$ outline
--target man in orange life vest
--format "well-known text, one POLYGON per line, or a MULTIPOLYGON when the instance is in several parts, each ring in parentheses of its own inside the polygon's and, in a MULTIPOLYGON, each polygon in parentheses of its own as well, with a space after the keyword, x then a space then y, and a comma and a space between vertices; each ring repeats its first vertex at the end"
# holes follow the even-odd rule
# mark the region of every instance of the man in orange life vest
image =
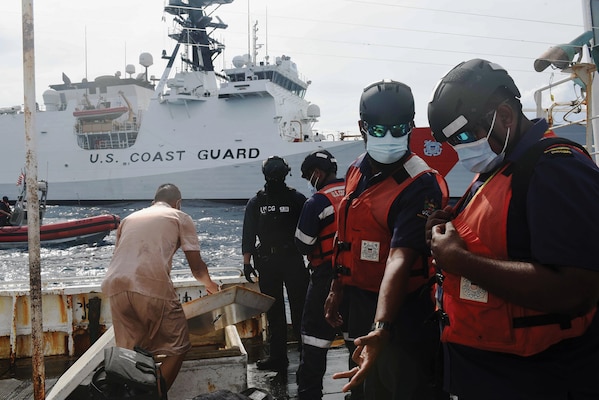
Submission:
POLYGON ((594 251, 599 235, 599 169, 582 149, 562 138, 556 138, 544 119, 530 120, 523 115, 519 91, 509 74, 501 66, 485 60, 474 59, 458 65, 441 79, 428 106, 429 121, 435 140, 452 145, 464 166, 479 174, 468 191, 455 207, 432 213, 427 224, 427 236, 436 265, 444 276, 438 295, 443 325, 442 337, 446 356, 446 388, 460 400, 479 399, 514 399, 571 400, 599 398, 599 322, 595 309, 599 298, 599 264, 594 251))
MULTIPOLYGON (((427 261, 429 253, 424 236, 427 217, 433 210, 441 208, 447 192, 445 181, 420 158, 411 152, 408 145, 410 133, 414 125, 414 103, 411 89, 405 84, 394 81, 380 81, 365 88, 360 99, 360 129, 366 144, 366 152, 351 165, 346 176, 346 194, 339 207, 337 239, 334 260, 337 276, 333 281, 325 308, 325 317, 334 327, 346 322, 350 339, 364 337, 372 331, 377 340, 389 342, 386 350, 369 368, 370 372, 362 374, 343 388, 345 392, 363 380, 366 399, 434 399, 434 373, 433 368, 438 342, 438 327, 424 322, 435 311, 430 290, 427 261), (378 317, 377 302, 397 293, 403 293, 403 306, 395 308, 384 319, 378 317), (348 318, 343 318, 337 310, 342 299, 348 302, 348 318), (384 274, 389 286, 380 288, 384 274)), ((356 340, 358 348, 354 354, 354 360, 362 365, 360 340, 356 340)), ((352 377, 361 367, 357 367, 350 371, 333 376, 339 378, 352 377)))
MULTIPOLYGON (((311 274, 305 301, 301 327, 303 351, 297 375, 298 395, 299 400, 311 400, 322 399, 323 377, 326 371, 328 350, 339 330, 328 324, 324 317, 323 309, 334 274, 332 262, 334 239, 337 229, 336 217, 338 206, 345 193, 344 179, 337 177, 337 162, 331 153, 323 149, 318 149, 307 155, 301 166, 302 175, 316 192, 305 202, 299 219, 295 235, 295 243, 300 252, 307 255, 311 274)), ((353 394, 356 399, 359 397, 354 390, 353 394)))

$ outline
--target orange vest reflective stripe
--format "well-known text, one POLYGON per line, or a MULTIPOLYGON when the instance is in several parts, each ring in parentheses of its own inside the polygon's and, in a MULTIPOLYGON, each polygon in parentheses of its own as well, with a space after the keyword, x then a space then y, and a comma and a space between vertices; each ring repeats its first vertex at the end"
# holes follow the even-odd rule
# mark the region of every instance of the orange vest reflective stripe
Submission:
MULTIPOLYGON (((408 178, 398 184, 392 175, 370 187, 356 197, 354 193, 362 175, 358 167, 352 165, 346 174, 346 195, 339 205, 338 218, 338 233, 333 263, 337 270, 342 284, 354 286, 373 292, 378 292, 380 287, 389 253, 392 234, 389 229, 387 219, 391 207, 397 196, 417 178, 426 173, 434 173, 443 192, 443 198, 447 199, 448 194, 446 184, 442 177, 433 170, 419 156, 413 155, 402 166, 408 173, 408 178)), ((410 291, 417 289, 427 282, 429 273, 427 258, 422 256, 413 266, 409 287, 410 291)))
MULTIPOLYGON (((334 220, 319 232, 315 247, 311 254, 307 255, 307 257, 313 267, 317 267, 327 261, 331 260, 333 256, 334 240, 337 228, 336 214, 334 220)), ((339 204, 345 193, 345 187, 343 182, 336 182, 325 186, 317 192, 327 197, 330 202, 335 214, 337 213, 339 204)))
MULTIPOLYGON (((483 350, 511 353, 523 356, 529 356, 540 352, 564 339, 581 336, 592 321, 596 308, 581 317, 573 318, 543 313, 512 304, 486 291, 464 277, 444 272, 442 306, 449 319, 449 323, 443 327, 442 341, 456 343, 483 350)), ((453 224, 470 251, 483 256, 501 260, 508 260, 507 243, 507 223, 508 209, 512 195, 511 183, 512 175, 503 175, 504 167, 485 182, 461 213, 453 220, 453 224)))

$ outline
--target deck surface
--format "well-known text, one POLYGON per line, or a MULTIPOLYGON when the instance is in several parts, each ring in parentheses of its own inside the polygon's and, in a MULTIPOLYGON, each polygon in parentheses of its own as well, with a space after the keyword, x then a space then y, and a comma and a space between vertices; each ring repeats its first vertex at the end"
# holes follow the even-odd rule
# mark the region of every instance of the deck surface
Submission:
MULTIPOLYGON (((286 372, 259 371, 256 367, 255 361, 264 356, 263 346, 248 350, 248 387, 255 387, 263 389, 272 394, 276 400, 286 400, 297 399, 296 371, 299 365, 299 355, 296 343, 289 343, 288 350, 289 365, 286 372)), ((0 400, 33 400, 33 386, 31 382, 31 366, 27 364, 25 360, 18 360, 17 365, 17 371, 8 371, 6 363, 0 363, 0 400)), ((345 394, 340 391, 346 380, 332 380, 332 373, 346 370, 348 358, 348 353, 345 346, 332 348, 328 354, 328 360, 327 371, 323 381, 324 391, 323 400, 344 400, 345 394)), ((56 381, 60 371, 66 370, 73 361, 54 357, 51 361, 46 360, 46 383, 45 390, 47 394, 56 381)))
MULTIPOLYGON (((278 373, 269 371, 261 371, 256 368, 255 360, 255 356, 248 352, 248 387, 257 387, 266 390, 273 395, 276 400, 298 399, 297 394, 296 373, 299 365, 299 354, 295 345, 289 344, 288 351, 289 364, 286 373, 282 372, 278 373)), ((339 372, 347 370, 348 360, 348 351, 344 346, 332 348, 328 353, 327 360, 327 370, 323 382, 323 400, 344 400, 346 393, 342 393, 341 389, 348 380, 332 380, 333 373, 339 372)))

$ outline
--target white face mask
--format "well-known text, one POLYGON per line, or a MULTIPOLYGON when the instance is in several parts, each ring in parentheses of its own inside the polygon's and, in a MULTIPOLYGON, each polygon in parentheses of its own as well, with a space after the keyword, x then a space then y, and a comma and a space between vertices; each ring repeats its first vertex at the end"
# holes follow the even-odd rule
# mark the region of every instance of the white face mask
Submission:
POLYGON ((491 126, 486 137, 477 141, 453 146, 458 155, 460 161, 464 167, 473 172, 478 173, 483 173, 491 171, 503 161, 505 156, 505 152, 509 139, 510 131, 508 126, 506 138, 502 151, 498 154, 495 153, 490 146, 488 140, 494 126, 496 116, 496 112, 495 112, 491 126))
POLYGON ((407 151, 408 147, 409 134, 398 138, 393 137, 388 131, 385 137, 379 138, 369 135, 367 139, 366 146, 367 153, 376 161, 382 164, 391 164, 397 161, 403 157, 407 151))
POLYGON ((317 192, 318 191, 317 186, 319 178, 318 176, 316 179, 317 180, 313 182, 314 174, 315 176, 315 171, 314 171, 308 180, 308 187, 311 194, 313 194, 317 192))

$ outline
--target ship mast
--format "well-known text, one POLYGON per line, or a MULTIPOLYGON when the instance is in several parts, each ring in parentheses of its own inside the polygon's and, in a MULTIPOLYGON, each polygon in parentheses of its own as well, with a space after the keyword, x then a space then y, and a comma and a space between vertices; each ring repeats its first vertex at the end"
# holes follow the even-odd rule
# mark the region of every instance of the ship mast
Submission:
MULTIPOLYGON (((190 0, 186 3, 179 0, 169 0, 169 5, 165 7, 165 11, 173 15, 175 22, 181 27, 178 32, 168 35, 178 42, 190 48, 191 56, 182 57, 182 61, 193 71, 199 71, 214 72, 214 59, 224 50, 224 45, 211 36, 212 32, 217 29, 226 29, 228 26, 217 16, 211 16, 221 5, 230 3, 234 0, 190 0), (213 5, 218 5, 212 12, 208 13, 207 8, 213 5)), ((176 57, 176 52, 173 52, 170 58, 176 57)))

